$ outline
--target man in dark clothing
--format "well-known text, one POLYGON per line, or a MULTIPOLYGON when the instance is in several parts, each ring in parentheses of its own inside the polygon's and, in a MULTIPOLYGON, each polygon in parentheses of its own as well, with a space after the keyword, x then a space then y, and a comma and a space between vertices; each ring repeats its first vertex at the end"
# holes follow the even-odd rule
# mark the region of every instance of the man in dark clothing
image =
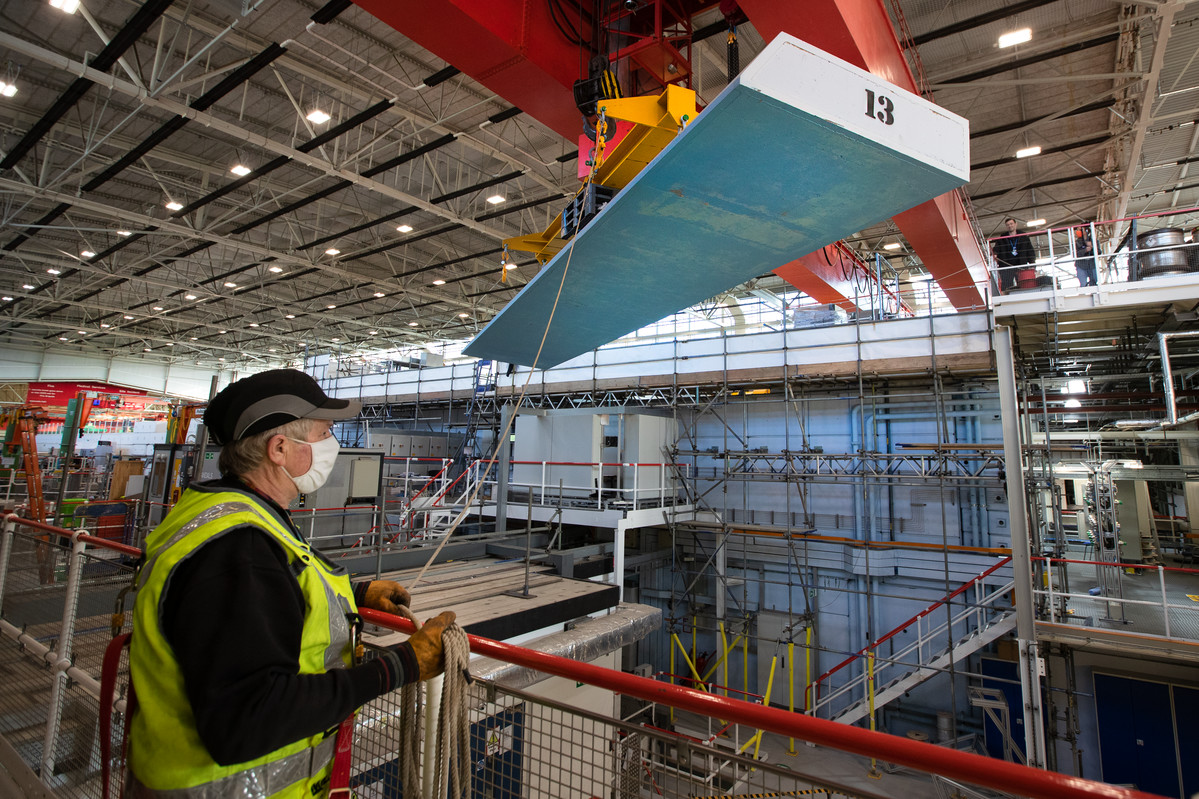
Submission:
POLYGON ((1073 229, 1073 246, 1075 258, 1075 269, 1081 287, 1098 286, 1097 269, 1094 245, 1089 226, 1080 225, 1073 229))
POLYGON ((166 518, 148 537, 135 608, 130 670, 139 701, 130 732, 131 795, 321 797, 328 794, 337 726, 360 706, 393 689, 440 673, 443 667, 441 633, 455 621, 452 612, 442 613, 405 641, 360 666, 353 660, 353 616, 360 605, 393 613, 410 598, 398 583, 379 580, 352 586, 346 573, 307 543, 285 509, 302 492, 313 492, 326 481, 340 448, 331 433, 334 421, 355 416, 360 404, 327 397, 313 378, 293 370, 272 370, 233 383, 210 402, 203 421, 221 449, 221 479, 189 486, 166 518))
POLYGON ((992 247, 999 281, 1000 292, 1006 294, 1016 286, 1018 267, 1034 263, 1037 256, 1029 235, 1019 233, 1016 221, 1009 217, 1004 220, 1008 235, 995 240, 992 247))

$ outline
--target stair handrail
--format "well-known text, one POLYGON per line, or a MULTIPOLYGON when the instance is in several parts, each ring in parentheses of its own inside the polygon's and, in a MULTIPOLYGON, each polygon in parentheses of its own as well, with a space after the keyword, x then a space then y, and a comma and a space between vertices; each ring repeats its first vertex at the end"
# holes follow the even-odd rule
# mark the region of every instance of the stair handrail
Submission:
MULTIPOLYGON (((806 687, 809 698, 813 698, 820 684, 837 672, 864 657, 872 650, 901 633, 911 626, 974 586, 979 584, 994 573, 1012 562, 1012 556, 1006 556, 997 563, 943 597, 934 602, 909 619, 839 663, 819 676, 806 687)), ((809 706, 815 708, 815 703, 810 701, 809 706)))
MULTIPOLYGON (((913 672, 919 671, 925 664, 919 651, 943 632, 952 635, 952 626, 975 615, 982 614, 997 599, 1009 593, 1014 586, 1014 581, 1008 581, 981 597, 975 602, 962 609, 948 621, 942 620, 930 629, 920 631, 920 620, 916 624, 917 634, 916 639, 897 652, 885 658, 875 656, 874 683, 887 687, 891 682, 878 676, 887 669, 906 666, 913 672), (917 652, 916 660, 918 665, 913 666, 906 660, 913 651, 917 652)), ((868 682, 871 676, 864 671, 817 700, 812 709, 813 714, 830 705, 837 699, 868 682)), ((848 712, 858 707, 866 699, 864 698, 842 709, 841 713, 848 712)), ((975 630, 985 629, 981 619, 975 630)))

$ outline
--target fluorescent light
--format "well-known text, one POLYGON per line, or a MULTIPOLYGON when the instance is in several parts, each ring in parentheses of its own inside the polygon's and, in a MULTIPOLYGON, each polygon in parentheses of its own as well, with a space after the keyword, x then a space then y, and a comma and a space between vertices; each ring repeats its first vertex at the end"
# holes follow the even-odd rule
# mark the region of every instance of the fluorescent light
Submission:
POLYGON ((237 284, 233 282, 226 281, 223 285, 227 288, 236 288, 237 284))
POLYGON ((79 254, 83 258, 90 258, 94 257, 96 253, 92 251, 88 250, 84 250, 79 254))
POLYGON ((1027 225, 1030 227, 1035 227, 1042 226, 1046 224, 1046 220, 1043 218, 1037 218, 1039 219, 1028 220, 1027 225))
POLYGON ((335 343, 336 343, 341 341, 342 340, 338 337, 335 337, 330 340, 335 343))
POLYGON ((377 331, 371 330, 372 331, 368 331, 368 335, 377 335, 377 331))
POLYGON ((335 256, 340 254, 341 252, 338 248, 330 248, 325 251, 325 255, 335 256))
POLYGON ((58 340, 66 342, 67 341, 69 341, 69 338, 65 337, 59 337, 58 340))
POLYGON ((295 314, 288 314, 284 317, 287 319, 292 319, 296 318, 295 314))
POLYGON ((412 231, 413 227, 406 224, 402 224, 395 229, 401 233, 408 233, 412 231))
POLYGON ((167 202, 165 206, 168 210, 175 211, 181 210, 184 206, 182 204, 172 200, 167 202))
POLYGON ((218 357, 218 361, 221 362, 225 362, 226 359, 223 357, 218 357))
POLYGON ((88 332, 84 330, 80 330, 76 332, 81 335, 86 335, 87 333, 88 332))
POLYGON ((198 337, 193 337, 195 336, 189 338, 192 341, 197 341, 198 339, 198 337))
POLYGON ((132 235, 131 231, 118 230, 116 235, 123 237, 128 237, 132 235))
POLYGON ((110 324, 106 323, 101 323, 99 328, 110 328, 111 326, 110 324))
POLYGON ((1038 145, 1017 150, 1015 154, 1015 158, 1022 158, 1034 156, 1039 154, 1042 152, 1042 148, 1038 145))
POLYGON ((464 312, 463 313, 459 313, 458 316, 460 318, 468 318, 469 314, 464 312))
POLYGON ((0 297, 0 301, 8 302, 13 301, 13 297, 9 296, 2 296, 4 297, 0 297))
POLYGON ((26 290, 32 290, 36 287, 30 284, 25 284, 21 287, 26 290))
POLYGON ((190 300, 196 300, 197 296, 193 294, 187 294, 186 296, 185 294, 185 299, 190 300))
POLYGON ((218 331, 219 334, 223 334, 227 333, 227 330, 222 329, 218 331))
POLYGON ((162 311, 165 309, 161 306, 153 306, 153 310, 156 311, 162 311))
POLYGON ((274 353, 272 352, 277 352, 277 349, 275 348, 269 348, 268 351, 274 353))
POLYGON ((432 285, 437 286, 445 285, 446 281, 442 279, 437 279, 433 281, 432 280, 432 285))
POLYGON ((308 113, 306 117, 309 121, 319 125, 327 122, 332 118, 329 114, 319 109, 315 109, 308 113))
POLYGON ((148 347, 144 347, 143 350, 145 352, 150 352, 152 348, 148 347))
POLYGON ((338 305, 334 304, 330 304, 326 306, 328 310, 336 309, 338 305))
POLYGON ((123 315, 123 319, 128 320, 133 320, 135 316, 129 315, 123 315))
POLYGON ((257 323, 249 323, 249 327, 254 328, 258 328, 260 325, 257 323))
POLYGON ((79 0, 49 0, 50 5, 54 8, 58 9, 68 14, 74 14, 77 10, 80 4, 79 0))
POLYGON ((57 275, 61 274, 61 270, 60 270, 53 268, 48 268, 46 273, 53 275, 57 275))
POLYGON ((383 292, 374 292, 373 296, 377 298, 382 298, 386 296, 387 295, 383 292))
POLYGON ((275 274, 283 273, 283 268, 278 266, 270 266, 268 271, 275 274))
POLYGON ((235 164, 230 168, 230 172, 240 177, 250 174, 252 170, 247 166, 240 164, 235 164))
POLYGON ((497 194, 488 197, 486 201, 490 204, 497 205, 502 203, 506 201, 506 198, 502 195, 497 194))
POLYGON ((897 242, 892 242, 884 245, 883 249, 890 251, 896 250, 900 248, 901 244, 897 242))
POLYGON ((1028 42, 1032 37, 1032 33, 1030 28, 1024 28, 1000 35, 998 39, 998 47, 1004 48, 1028 42))
POLYGON ((0 95, 7 97, 12 97, 17 93, 17 89, 16 85, 11 83, 0 81, 0 95))
POLYGON ((415 321, 413 321, 408 323, 408 326, 413 327, 418 327, 419 323, 415 321))
POLYGON ((168 347, 172 347, 176 345, 172 342, 169 342, 165 345, 168 347))
POLYGON ((1081 402, 1077 399, 1071 398, 1064 401, 1064 407, 1069 408, 1077 408, 1081 407, 1081 402))

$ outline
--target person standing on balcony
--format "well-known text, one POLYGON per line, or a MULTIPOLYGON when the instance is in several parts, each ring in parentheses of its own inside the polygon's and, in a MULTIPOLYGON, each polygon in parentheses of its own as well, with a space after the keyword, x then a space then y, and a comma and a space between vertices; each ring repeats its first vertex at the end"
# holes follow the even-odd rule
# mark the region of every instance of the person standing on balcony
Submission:
POLYGON ((1000 292, 1005 294, 1016 287, 1018 268, 1035 262, 1036 252, 1028 235, 1019 233, 1017 221, 1008 216, 1004 221, 1008 235, 994 240, 992 248, 998 274, 1000 292))
POLYGON ((1097 260, 1095 254, 1095 249, 1089 225, 1081 225, 1074 228, 1072 242, 1075 258, 1074 264, 1080 287, 1093 286, 1098 286, 1097 271, 1097 260))
POLYGON ((203 418, 210 435, 221 447, 219 480, 191 484, 161 524, 149 535, 138 583, 130 657, 131 679, 138 698, 130 733, 130 796, 195 799, 219 796, 323 798, 328 792, 338 728, 358 707, 402 685, 439 674, 444 667, 441 634, 455 620, 452 611, 440 614, 407 640, 362 665, 354 665, 353 632, 358 606, 393 612, 409 601, 408 591, 392 581, 373 581, 352 586, 347 574, 307 543, 285 509, 301 494, 315 491, 326 481, 340 448, 331 431, 334 421, 356 417, 360 403, 329 398, 309 375, 293 370, 271 370, 232 383, 211 401, 203 418))

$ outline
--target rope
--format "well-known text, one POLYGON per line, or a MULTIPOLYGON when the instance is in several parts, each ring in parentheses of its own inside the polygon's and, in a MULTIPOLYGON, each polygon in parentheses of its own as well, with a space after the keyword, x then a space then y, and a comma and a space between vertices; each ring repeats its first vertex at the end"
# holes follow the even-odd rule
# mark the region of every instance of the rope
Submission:
MULTIPOLYGON (((462 799, 471 792, 468 705, 469 683, 469 641, 466 633, 459 625, 455 624, 443 631, 442 640, 445 667, 436 742, 426 744, 435 747, 435 773, 428 776, 433 782, 432 796, 462 799)), ((398 758, 400 762, 403 799, 421 799, 421 742, 425 739, 423 693, 419 681, 400 688, 400 729, 398 758)), ((418 630, 423 626, 407 607, 400 606, 401 615, 413 622, 418 630)))

